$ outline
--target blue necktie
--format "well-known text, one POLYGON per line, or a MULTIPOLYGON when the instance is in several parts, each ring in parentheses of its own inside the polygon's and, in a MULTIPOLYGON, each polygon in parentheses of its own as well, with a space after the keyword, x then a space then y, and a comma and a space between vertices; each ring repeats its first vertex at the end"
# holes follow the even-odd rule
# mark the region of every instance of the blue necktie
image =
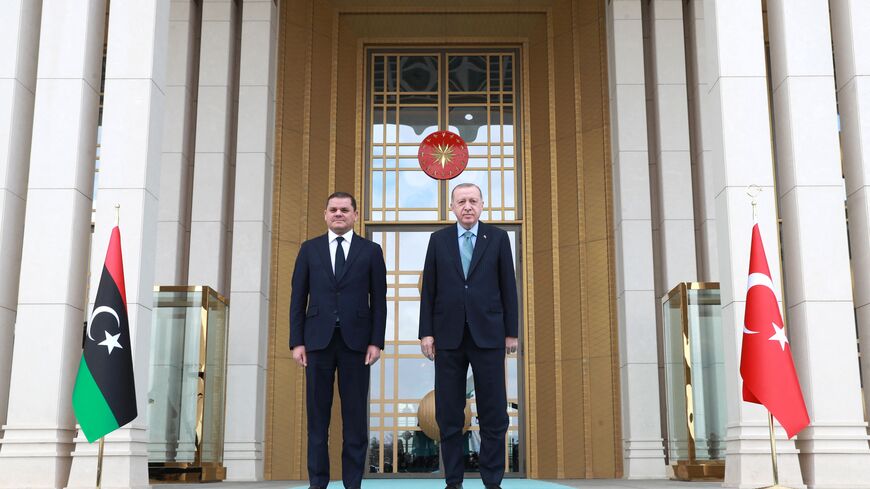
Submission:
POLYGON ((342 244, 344 240, 343 236, 338 236, 335 240, 337 244, 335 259, 334 274, 337 279, 341 278, 346 259, 344 251, 342 244))
POLYGON ((460 252, 463 271, 466 278, 468 277, 469 269, 473 253, 473 246, 472 237, 475 235, 470 231, 466 231, 461 235, 464 239, 460 248, 460 252))

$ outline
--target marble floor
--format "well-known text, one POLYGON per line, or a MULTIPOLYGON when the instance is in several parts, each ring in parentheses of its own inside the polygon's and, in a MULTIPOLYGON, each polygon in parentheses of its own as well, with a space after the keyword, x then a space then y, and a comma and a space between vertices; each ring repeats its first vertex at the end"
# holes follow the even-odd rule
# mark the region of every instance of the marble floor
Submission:
MULTIPOLYGON (((591 489, 710 489, 722 487, 720 482, 688 482, 665 480, 634 480, 612 479, 577 480, 555 480, 551 481, 518 479, 506 479, 502 485, 502 489, 564 489, 568 488, 591 489)), ((229 482, 197 484, 190 489, 235 489, 308 489, 307 481, 230 482, 229 482)), ((442 489, 444 485, 443 481, 435 479, 365 479, 362 484, 362 489, 442 489)), ((464 482, 464 489, 483 489, 480 479, 469 479, 464 482)), ((152 485, 154 489, 179 489, 177 484, 167 485, 152 485)), ((340 481, 331 483, 328 489, 343 489, 340 481)))

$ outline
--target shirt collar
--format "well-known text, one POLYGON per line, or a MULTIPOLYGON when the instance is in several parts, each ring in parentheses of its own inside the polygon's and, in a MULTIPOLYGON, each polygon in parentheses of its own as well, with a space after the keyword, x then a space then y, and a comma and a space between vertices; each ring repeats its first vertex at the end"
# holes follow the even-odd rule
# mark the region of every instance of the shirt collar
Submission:
MULTIPOLYGON (((353 234, 354 234, 352 229, 345 233, 346 234, 341 235, 348 244, 350 244, 353 234)), ((331 244, 339 235, 335 233, 331 230, 328 230, 328 240, 331 244)))
POLYGON ((466 231, 470 231, 473 235, 473 236, 477 237, 478 233, 478 230, 480 222, 478 220, 471 229, 466 230, 458 221, 456 225, 458 233, 458 237, 462 237, 462 236, 466 231))

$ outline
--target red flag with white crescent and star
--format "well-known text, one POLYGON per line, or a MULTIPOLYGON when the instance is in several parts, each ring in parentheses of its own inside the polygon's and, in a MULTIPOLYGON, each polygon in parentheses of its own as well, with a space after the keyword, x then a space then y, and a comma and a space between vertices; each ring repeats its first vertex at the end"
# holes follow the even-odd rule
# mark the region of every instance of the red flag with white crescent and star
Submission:
POLYGON ((754 224, 752 235, 740 369, 743 380, 743 397, 745 401, 764 405, 785 429, 789 439, 809 424, 809 418, 792 357, 789 341, 785 333, 783 322, 776 297, 758 225, 754 224))

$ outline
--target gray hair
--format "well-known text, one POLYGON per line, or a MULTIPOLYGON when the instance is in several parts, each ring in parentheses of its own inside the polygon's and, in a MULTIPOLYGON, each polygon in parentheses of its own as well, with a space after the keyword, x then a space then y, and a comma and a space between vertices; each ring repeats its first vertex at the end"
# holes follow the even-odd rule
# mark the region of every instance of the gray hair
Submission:
POLYGON ((481 200, 483 200, 482 191, 479 186, 473 183, 461 183, 455 187, 451 192, 451 197, 450 202, 452 203, 454 200, 454 194, 457 189, 464 188, 472 188, 472 187, 477 189, 480 196, 481 200))

